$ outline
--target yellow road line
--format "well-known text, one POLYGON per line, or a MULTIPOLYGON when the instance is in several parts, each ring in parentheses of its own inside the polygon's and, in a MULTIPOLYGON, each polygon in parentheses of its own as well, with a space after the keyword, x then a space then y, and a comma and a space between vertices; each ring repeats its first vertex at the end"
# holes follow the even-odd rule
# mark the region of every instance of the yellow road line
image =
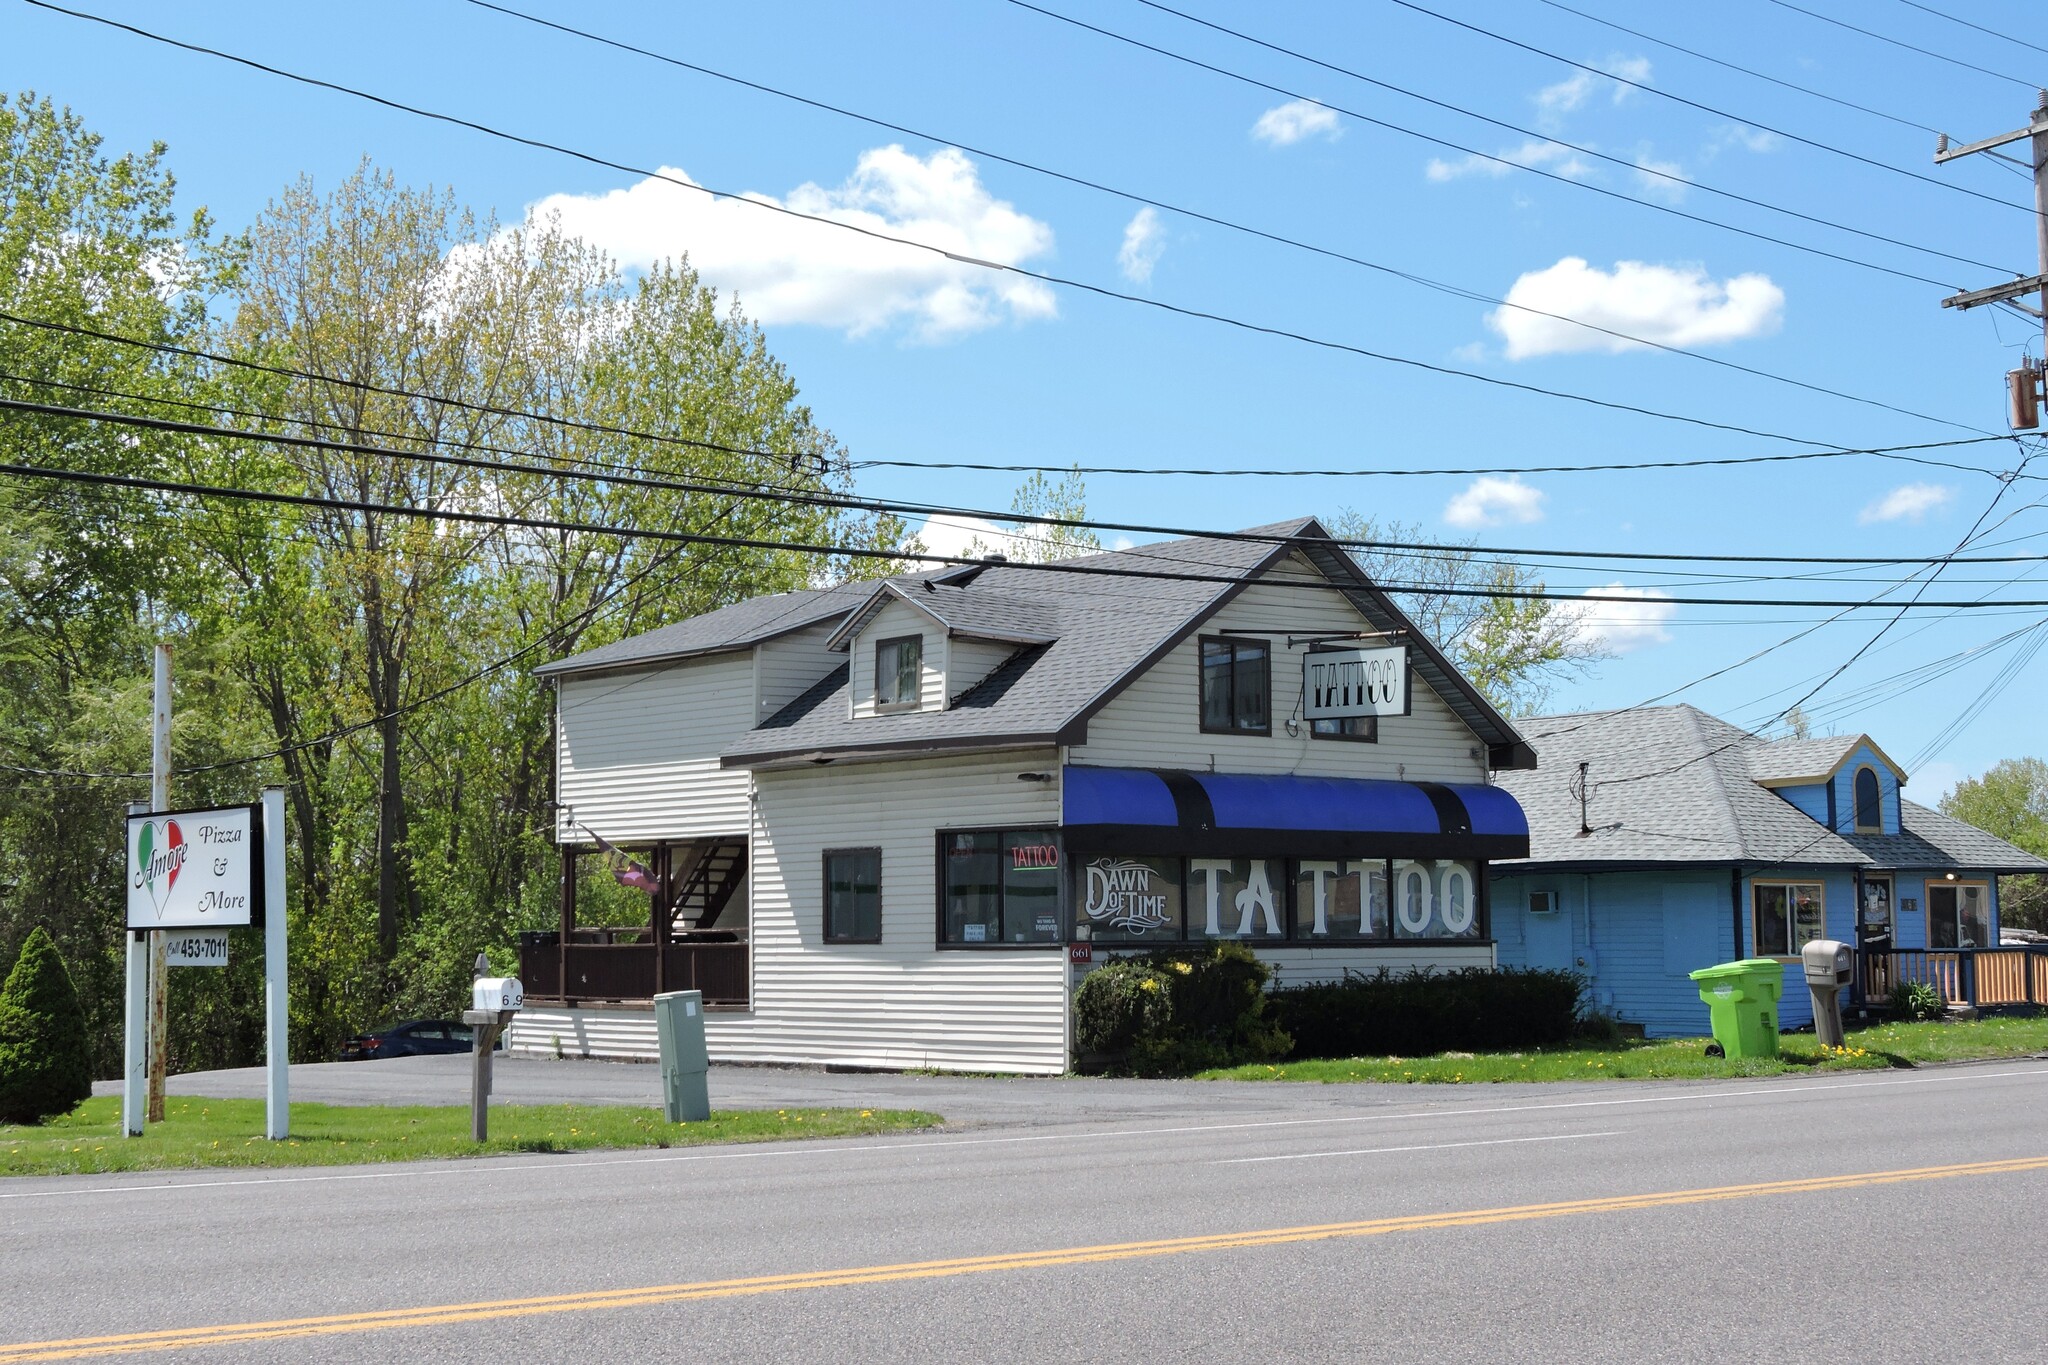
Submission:
POLYGON ((0 1345, 0 1365, 405 1328, 423 1327, 823 1288, 840 1287, 1174 1255, 1658 1208, 1787 1194, 1816 1193, 1919 1181, 2048 1170, 2048 1156, 2031 1157, 1684 1190, 1102 1245, 501 1300, 0 1345))

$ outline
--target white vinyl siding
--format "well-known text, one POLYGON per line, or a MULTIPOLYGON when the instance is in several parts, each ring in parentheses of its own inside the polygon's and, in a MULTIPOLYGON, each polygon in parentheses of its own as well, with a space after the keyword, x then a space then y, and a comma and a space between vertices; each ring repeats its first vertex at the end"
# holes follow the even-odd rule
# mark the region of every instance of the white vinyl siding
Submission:
POLYGON ((565 824, 568 816, 613 842, 746 834, 749 822, 749 773, 719 766, 719 753, 752 727, 755 683, 751 652, 738 651, 586 679, 562 678, 558 697, 557 798, 566 809, 556 835, 563 842, 583 842, 589 836, 565 824))
POLYGON ((1021 648, 1015 643, 979 640, 955 636, 947 642, 947 672, 944 691, 948 704, 979 682, 1021 648))
POLYGON ((846 662, 846 657, 824 648, 834 623, 827 623, 761 643, 754 650, 757 723, 766 720, 787 704, 846 662))
MULTIPOLYGON (((1283 773, 1454 782, 1485 780, 1485 745, 1416 672, 1412 674, 1412 715, 1380 718, 1377 744, 1314 737, 1297 713, 1307 644, 1289 650, 1287 638, 1372 629, 1343 596, 1329 590, 1282 587, 1261 580, 1247 587, 1088 721, 1088 743, 1071 749, 1071 761, 1084 765, 1203 769, 1245 773, 1283 773), (1247 630, 1261 635, 1272 644, 1272 734, 1267 736, 1203 733, 1200 723, 1200 636, 1247 630), (1294 714, 1299 734, 1285 732, 1289 716, 1294 714)), ((1296 556, 1276 565, 1266 578, 1317 579, 1321 576, 1296 556)))
POLYGON ((754 995, 751 1015, 708 1017, 713 1057, 726 1060, 1057 1073, 1065 1071, 1065 952, 1058 946, 991 949, 937 948, 937 835, 942 829, 1055 828, 1060 813, 1057 784, 1020 782, 1017 773, 1054 769, 1057 755, 1049 748, 993 754, 759 772, 750 879, 754 995), (881 850, 882 938, 876 945, 823 942, 823 853, 828 848, 876 847, 881 850))
POLYGON ((849 645, 851 714, 858 719, 876 715, 875 686, 876 647, 879 642, 905 636, 919 636, 922 640, 919 711, 943 710, 945 695, 946 634, 932 618, 903 603, 891 601, 868 619, 849 645))

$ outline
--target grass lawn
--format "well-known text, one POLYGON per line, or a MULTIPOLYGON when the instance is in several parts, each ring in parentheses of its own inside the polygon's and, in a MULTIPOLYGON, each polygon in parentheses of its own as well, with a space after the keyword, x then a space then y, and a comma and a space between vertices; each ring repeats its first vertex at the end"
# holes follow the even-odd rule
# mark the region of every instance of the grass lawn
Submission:
POLYGON ((1374 1057, 1256 1064, 1201 1073, 1203 1079, 1411 1083, 1481 1083, 1599 1079, 1705 1078, 1765 1076, 1799 1072, 1874 1069, 1934 1062, 2025 1056, 2048 1051, 2048 1016, 2032 1018, 1995 1018, 1964 1022, 1901 1023, 1848 1032, 1844 1050, 1824 1049, 1811 1034, 1783 1034, 1780 1057, 1774 1060, 1731 1060, 1705 1056, 1706 1039, 1628 1041, 1611 1046, 1490 1054, 1448 1053, 1419 1058, 1374 1057))
POLYGON ((705 1123, 669 1124, 658 1109, 575 1105, 493 1105, 488 1143, 472 1142, 467 1106, 399 1107, 292 1104, 290 1138, 280 1143, 264 1140, 264 1101, 168 1098, 165 1123, 148 1125, 143 1138, 123 1139, 119 1098, 110 1095, 89 1100, 74 1113, 39 1126, 0 1125, 0 1176, 197 1168, 338 1165, 526 1152, 560 1153, 599 1149, 654 1148, 875 1134, 939 1126, 941 1117, 920 1111, 804 1108, 773 1111, 716 1111, 705 1123))

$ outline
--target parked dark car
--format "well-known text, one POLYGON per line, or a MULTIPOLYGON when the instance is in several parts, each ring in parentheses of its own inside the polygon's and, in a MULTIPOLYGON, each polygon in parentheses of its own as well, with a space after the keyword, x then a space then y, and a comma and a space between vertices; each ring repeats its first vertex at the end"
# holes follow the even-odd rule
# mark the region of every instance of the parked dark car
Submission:
POLYGON ((342 1042, 339 1053, 339 1060, 365 1060, 400 1056, 470 1052, 474 1047, 473 1029, 465 1023, 441 1020, 416 1020, 396 1024, 376 1033, 357 1036, 342 1042))

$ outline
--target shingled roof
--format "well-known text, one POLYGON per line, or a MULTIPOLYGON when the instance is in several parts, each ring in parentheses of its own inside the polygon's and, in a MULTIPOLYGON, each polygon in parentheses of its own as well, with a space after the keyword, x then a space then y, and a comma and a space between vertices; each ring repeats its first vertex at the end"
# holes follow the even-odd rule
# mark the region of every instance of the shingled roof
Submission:
POLYGON ((1517 869, 1722 864, 1758 868, 1779 865, 1956 868, 2004 872, 2048 871, 2048 863, 1992 835, 1900 797, 1904 833, 1895 835, 1835 834, 1761 784, 1782 781, 1788 766, 1809 767, 1834 755, 1818 772, 1832 771, 1856 740, 1792 741, 1807 748, 1797 753, 1687 705, 1528 718, 1520 724, 1541 759, 1537 771, 1501 773, 1498 780, 1523 806, 1531 829, 1531 857, 1496 865, 1505 874, 1517 869), (1586 790, 1583 834, 1577 785, 1584 762, 1586 790))

